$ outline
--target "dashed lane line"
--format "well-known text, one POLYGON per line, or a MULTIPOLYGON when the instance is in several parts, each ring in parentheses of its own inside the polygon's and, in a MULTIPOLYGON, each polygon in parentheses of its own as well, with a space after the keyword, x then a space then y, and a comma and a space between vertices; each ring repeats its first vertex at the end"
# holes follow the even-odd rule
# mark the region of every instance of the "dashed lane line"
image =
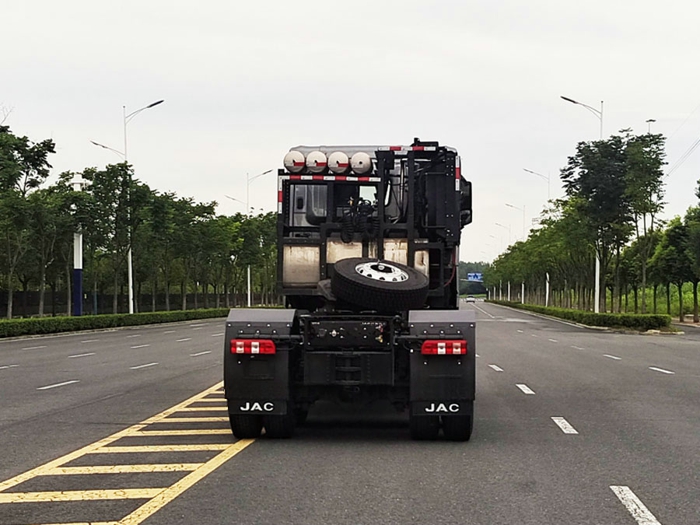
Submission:
POLYGON ((19 365, 13 364, 11 365, 6 365, 0 366, 0 370, 5 369, 7 369, 19 367, 19 365))
POLYGON ((25 347, 20 350, 31 350, 47 348, 47 346, 45 345, 41 346, 39 346, 25 347))
POLYGON ((166 334, 175 333, 175 330, 166 330, 168 331, 164 331, 163 334, 166 334))
POLYGON ((47 390, 59 387, 65 386, 79 382, 79 380, 69 380, 71 381, 67 381, 60 383, 54 384, 41 387, 38 387, 37 390, 47 390))
POLYGON ((130 335, 127 335, 126 338, 130 338, 141 337, 141 334, 134 334, 130 335))
POLYGON ((668 370, 656 367, 654 367, 650 366, 649 369, 655 371, 667 374, 674 375, 675 375, 675 372, 668 370))
POLYGON ((575 435, 579 432, 563 417, 555 416, 551 418, 556 425, 561 429, 563 433, 575 435))
POLYGON ((611 489, 637 522, 640 525, 661 525, 657 519, 634 493, 628 486, 610 486, 611 489))
POLYGON ((132 349, 136 349, 143 348, 151 346, 150 344, 145 344, 141 345, 138 345, 129 347, 132 349))
POLYGON ((516 331, 519 333, 524 333, 524 331, 519 329, 516 331))
POLYGON ((93 352, 91 352, 89 353, 77 354, 73 355, 69 355, 68 358, 79 358, 91 356, 97 355, 93 352))
MULTIPOLYGON (((250 439, 224 443, 201 443, 176 445, 154 444, 139 446, 123 445, 117 441, 135 437, 150 437, 158 442, 159 437, 230 434, 229 430, 211 428, 172 430, 150 430, 152 425, 159 423, 192 422, 212 422, 227 421, 226 417, 178 417, 179 413, 188 411, 192 403, 211 400, 209 396, 222 394, 220 383, 148 419, 89 445, 0 483, 0 504, 13 504, 30 503, 38 505, 48 502, 57 506, 65 502, 109 500, 147 500, 136 509, 117 521, 90 522, 94 525, 138 525, 255 441, 250 439), (86 490, 31 492, 6 492, 11 488, 41 476, 77 476, 89 483, 93 474, 118 476, 124 474, 136 476, 153 472, 183 472, 184 476, 170 486, 160 487, 92 489, 86 484, 86 490), (114 464, 101 465, 65 466, 82 457, 93 457, 98 454, 107 456, 117 453, 116 459, 122 454, 155 453, 188 453, 194 451, 217 451, 216 455, 202 463, 188 463, 122 464, 115 460, 114 464)), ((63 525, 83 525, 88 522, 77 514, 81 510, 75 510, 63 525)), ((36 507, 28 506, 26 519, 33 522, 31 514, 36 507)))
POLYGON ((154 362, 151 363, 140 365, 130 367, 131 370, 136 370, 154 366, 158 365, 160 363, 154 362))
POLYGON ((211 334, 211 337, 218 337, 224 335, 224 333, 218 333, 214 334, 211 334))
POLYGON ((604 357, 615 360, 621 360, 622 358, 613 355, 605 354, 604 353, 604 357))
POLYGON ((195 324, 187 325, 192 328, 197 327, 203 327, 207 325, 207 323, 197 323, 199 324, 195 324))
POLYGON ((480 355, 479 354, 475 354, 476 359, 477 358, 480 358, 480 355))
POLYGON ((489 364, 491 365, 487 365, 495 371, 498 372, 503 372, 503 369, 497 365, 493 364, 489 364))
POLYGON ((80 340, 81 344, 85 344, 90 343, 97 342, 100 340, 96 339, 92 339, 88 340, 85 340, 81 341, 80 340))
POLYGON ((548 341, 549 341, 553 343, 558 343, 558 340, 549 338, 548 341))
POLYGON ((525 384, 516 384, 516 387, 520 389, 524 394, 530 395, 534 395, 536 393, 525 384))
POLYGON ((189 341, 192 339, 190 338, 184 338, 176 340, 176 342, 184 342, 189 341))
POLYGON ((531 334, 531 338, 532 337, 538 338, 539 336, 535 334, 531 334))
POLYGON ((203 355, 205 355, 211 353, 211 351, 201 351, 203 352, 193 353, 195 354, 190 354, 191 357, 197 357, 203 355))
POLYGON ((571 348, 573 348, 579 350, 584 350, 584 348, 578 346, 572 345, 571 344, 571 348))

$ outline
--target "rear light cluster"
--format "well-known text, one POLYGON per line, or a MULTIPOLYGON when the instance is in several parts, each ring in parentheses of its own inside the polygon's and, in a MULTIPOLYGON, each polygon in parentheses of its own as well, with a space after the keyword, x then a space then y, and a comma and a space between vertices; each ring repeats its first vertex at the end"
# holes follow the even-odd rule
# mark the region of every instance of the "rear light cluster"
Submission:
POLYGON ((467 353, 467 340, 427 340, 422 343, 421 350, 421 354, 426 355, 463 355, 467 353))
POLYGON ((231 344, 230 348, 232 354, 276 354, 276 345, 272 340, 266 339, 232 339, 230 343, 231 344))

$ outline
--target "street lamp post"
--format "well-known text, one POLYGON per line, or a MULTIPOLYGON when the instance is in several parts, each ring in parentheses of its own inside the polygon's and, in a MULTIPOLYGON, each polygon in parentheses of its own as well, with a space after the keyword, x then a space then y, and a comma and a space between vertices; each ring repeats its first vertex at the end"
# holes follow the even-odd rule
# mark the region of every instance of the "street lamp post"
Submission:
POLYGON ((648 125, 648 133, 649 135, 651 133, 650 128, 651 130, 651 123, 657 122, 656 121, 655 119, 647 119, 646 122, 648 125))
MULTIPOLYGON (((252 214, 250 211, 249 190, 251 182, 267 174, 271 173, 274 169, 270 169, 251 177, 246 172, 246 200, 245 204, 246 208, 246 216, 251 218, 252 214)), ((248 263, 247 270, 247 306, 252 307, 252 297, 251 274, 251 265, 248 263)), ((226 197, 234 201, 242 203, 240 200, 226 195, 226 197)))
POLYGON ((548 197, 548 202, 551 198, 550 191, 550 176, 548 175, 546 176, 540 173, 527 169, 523 168, 523 170, 527 172, 535 175, 547 181, 548 197))
POLYGON ((505 203, 505 207, 506 206, 519 211, 522 211, 523 215, 523 241, 527 240, 526 239, 526 209, 524 204, 522 208, 515 206, 511 204, 505 203))
MULTIPOLYGON (((72 316, 81 316, 83 311, 83 239, 82 226, 78 223, 77 229, 74 233, 73 282, 73 301, 72 316)), ((71 183, 75 192, 81 191, 85 183, 81 174, 76 173, 71 183)))
POLYGON ((510 223, 507 227, 502 224, 498 223, 495 223, 495 225, 505 229, 508 230, 508 245, 510 245, 511 239, 511 228, 510 223))
MULTIPOLYGON (((599 251, 596 248, 595 270, 594 303, 594 313, 600 313, 600 282, 601 264, 599 251)), ((574 100, 567 97, 561 96, 562 99, 568 102, 584 107, 595 115, 600 121, 600 140, 603 140, 603 100, 600 104, 600 110, 598 110, 580 102, 574 100)))
MULTIPOLYGON (((123 107, 123 129, 124 149, 123 153, 119 151, 93 141, 90 141, 95 145, 110 150, 122 156, 125 166, 128 171, 127 135, 127 124, 140 113, 145 110, 152 108, 163 103, 163 98, 128 114, 125 104, 123 107)), ((133 261, 131 228, 129 224, 128 229, 128 240, 127 263, 129 306, 129 313, 133 314, 135 309, 134 290, 133 261)), ((131 204, 130 200, 132 177, 128 170, 129 178, 128 194, 129 200, 127 209, 128 219, 130 223, 130 210, 131 204)))

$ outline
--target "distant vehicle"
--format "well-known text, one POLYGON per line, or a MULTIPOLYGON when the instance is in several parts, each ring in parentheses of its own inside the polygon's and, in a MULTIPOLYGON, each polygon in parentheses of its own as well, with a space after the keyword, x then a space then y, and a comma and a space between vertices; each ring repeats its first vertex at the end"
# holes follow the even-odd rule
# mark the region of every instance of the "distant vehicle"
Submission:
POLYGON ((232 309, 226 322, 224 382, 232 433, 239 438, 258 438, 264 427, 267 438, 290 438, 297 422, 302 424, 311 405, 322 399, 365 405, 376 399, 387 399, 400 411, 408 410, 410 435, 415 439, 437 439, 440 429, 447 440, 467 441, 472 433, 475 390, 475 311, 459 308, 458 250, 461 228, 472 221, 471 184, 461 176, 460 159, 456 149, 416 139, 411 146, 341 146, 295 147, 284 158, 284 169, 278 170, 278 290, 285 298, 285 309, 232 309))
POLYGON ((476 298, 474 296, 468 295, 466 299, 466 302, 476 302, 476 298))

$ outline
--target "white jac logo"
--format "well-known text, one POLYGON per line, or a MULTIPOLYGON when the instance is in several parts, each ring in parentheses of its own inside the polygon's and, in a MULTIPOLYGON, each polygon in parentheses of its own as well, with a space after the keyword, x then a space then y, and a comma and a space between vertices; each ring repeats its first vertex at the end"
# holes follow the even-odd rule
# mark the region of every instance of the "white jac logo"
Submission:
POLYGON ((256 402, 251 403, 246 401, 246 404, 239 407, 241 411, 247 412, 251 411, 266 412, 270 412, 274 410, 274 404, 271 402, 262 403, 256 402))
POLYGON ((425 412, 430 413, 454 413, 459 412, 460 407, 459 404, 454 403, 447 405, 443 403, 436 404, 431 402, 430 406, 425 408, 425 412))

